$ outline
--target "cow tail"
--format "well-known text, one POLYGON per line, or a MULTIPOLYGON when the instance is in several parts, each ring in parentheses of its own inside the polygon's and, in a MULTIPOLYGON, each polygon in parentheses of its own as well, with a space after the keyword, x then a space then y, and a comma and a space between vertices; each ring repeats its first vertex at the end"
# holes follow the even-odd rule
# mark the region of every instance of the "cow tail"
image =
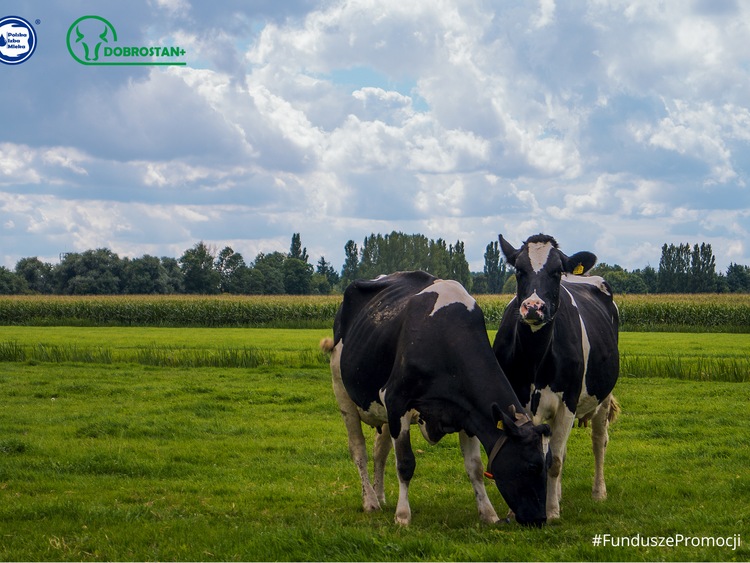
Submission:
POLYGON ((334 347, 334 342, 332 338, 326 337, 321 340, 319 344, 321 350, 326 353, 331 353, 334 347))
POLYGON ((621 407, 614 395, 610 395, 610 402, 608 415, 607 419, 610 424, 615 422, 619 415, 621 411, 621 407))

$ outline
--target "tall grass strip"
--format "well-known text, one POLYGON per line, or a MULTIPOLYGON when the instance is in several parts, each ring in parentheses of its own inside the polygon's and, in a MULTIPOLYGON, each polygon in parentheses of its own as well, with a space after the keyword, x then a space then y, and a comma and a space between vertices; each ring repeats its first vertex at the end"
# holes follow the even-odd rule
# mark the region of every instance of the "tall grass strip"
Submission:
POLYGON ((231 368, 254 368, 263 366, 294 367, 300 368, 326 366, 329 358, 317 349, 274 350, 252 347, 186 348, 155 346, 148 346, 137 348, 116 349, 105 347, 81 347, 69 344, 57 345, 44 344, 22 345, 16 341, 0 342, 0 362, 30 362, 107 364, 120 363, 130 363, 150 366, 195 368, 204 367, 231 368))

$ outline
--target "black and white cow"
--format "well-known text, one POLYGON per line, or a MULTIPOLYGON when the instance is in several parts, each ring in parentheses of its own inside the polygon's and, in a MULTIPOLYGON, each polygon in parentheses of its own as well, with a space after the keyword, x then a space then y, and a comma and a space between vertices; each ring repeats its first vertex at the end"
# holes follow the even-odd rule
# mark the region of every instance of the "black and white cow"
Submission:
POLYGON ((618 329, 619 317, 610 286, 602 277, 582 275, 595 266, 596 256, 589 252, 580 252, 568 257, 560 250, 554 238, 541 234, 530 237, 518 250, 500 236, 500 245, 508 263, 516 268, 517 294, 506 308, 493 345, 495 355, 521 401, 525 404, 535 423, 549 422, 553 428, 549 443, 552 459, 548 472, 547 516, 550 520, 560 516, 561 476, 568 438, 575 419, 584 424, 592 423, 592 443, 595 460, 595 474, 592 495, 595 499, 607 498, 603 470, 609 423, 620 409, 612 393, 619 374, 618 329))
POLYGON ((550 435, 548 425, 532 425, 493 355, 481 310, 474 300, 458 282, 438 279, 424 272, 400 272, 373 280, 358 280, 348 286, 334 323, 334 340, 324 338, 320 347, 331 352, 333 387, 348 434, 350 452, 361 477, 364 511, 378 510, 384 502, 383 482, 385 462, 392 445, 395 449, 399 488, 399 497, 395 515, 396 522, 405 525, 412 519, 407 490, 416 465, 410 441, 410 424, 418 423, 424 437, 433 444, 449 433, 458 432, 465 468, 473 487, 481 520, 490 523, 498 522, 498 517, 487 496, 484 484, 480 443, 489 456, 488 466, 503 497, 521 524, 540 525, 545 522, 545 497, 546 467, 542 446, 542 434, 550 435), (366 445, 361 422, 378 429, 374 449, 374 487, 369 480, 366 445))

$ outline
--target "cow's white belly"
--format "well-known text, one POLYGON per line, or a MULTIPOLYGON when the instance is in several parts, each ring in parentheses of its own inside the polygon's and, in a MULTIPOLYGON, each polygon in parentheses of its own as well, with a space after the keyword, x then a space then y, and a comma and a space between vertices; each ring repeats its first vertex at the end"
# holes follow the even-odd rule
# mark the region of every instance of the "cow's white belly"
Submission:
POLYGON ((373 401, 369 406, 367 410, 357 407, 359 412, 360 418, 364 423, 375 428, 387 423, 387 412, 384 406, 377 402, 373 401))
POLYGON ((577 418, 582 418, 591 415, 596 410, 599 405, 599 400, 594 396, 589 395, 584 388, 581 393, 577 404, 576 413, 575 412, 577 418))

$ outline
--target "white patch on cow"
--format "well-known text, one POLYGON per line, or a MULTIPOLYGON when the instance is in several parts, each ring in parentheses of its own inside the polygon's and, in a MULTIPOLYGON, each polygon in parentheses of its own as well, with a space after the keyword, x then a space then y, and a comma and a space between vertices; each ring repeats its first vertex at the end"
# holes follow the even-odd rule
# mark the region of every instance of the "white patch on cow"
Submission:
POLYGON ((527 249, 532 268, 536 274, 543 268, 547 261, 553 246, 552 244, 547 242, 543 243, 527 243, 527 249))
POLYGON ((598 399, 594 396, 589 395, 586 390, 584 384, 580 395, 578 401, 576 409, 576 417, 580 419, 591 416, 597 409, 600 403, 598 399))
POLYGON ((348 397, 348 394, 345 389, 341 376, 340 361, 343 348, 343 338, 335 346, 332 350, 331 353, 330 365, 332 373, 332 382, 336 395, 339 396, 339 395, 348 397))
POLYGON ((362 408, 358 407, 359 414, 362 421, 372 427, 378 427, 388 422, 387 413, 385 407, 374 400, 369 406, 367 410, 363 410, 362 408))
POLYGON ((445 307, 455 303, 461 303, 471 312, 474 308, 476 301, 468 293, 460 283, 453 280, 441 280, 439 279, 416 295, 421 295, 427 293, 437 293, 438 297, 429 316, 434 316, 436 312, 445 307))
POLYGON ((603 293, 607 295, 611 295, 605 284, 604 278, 597 276, 584 276, 569 274, 564 274, 563 279, 566 283, 577 284, 584 284, 593 286, 600 290, 603 293))
POLYGON ((555 419, 558 410, 562 405, 564 407, 562 392, 552 392, 549 386, 548 386, 540 390, 540 398, 538 407, 533 419, 535 425, 544 423, 548 423, 555 419))
MULTIPOLYGON (((591 346, 588 337, 584 321, 579 312, 578 314, 581 330, 582 342, 581 342, 584 364, 583 377, 585 382, 591 346)), ((577 304, 573 296, 567 288, 561 286, 570 298, 573 307, 578 311, 577 304)))

